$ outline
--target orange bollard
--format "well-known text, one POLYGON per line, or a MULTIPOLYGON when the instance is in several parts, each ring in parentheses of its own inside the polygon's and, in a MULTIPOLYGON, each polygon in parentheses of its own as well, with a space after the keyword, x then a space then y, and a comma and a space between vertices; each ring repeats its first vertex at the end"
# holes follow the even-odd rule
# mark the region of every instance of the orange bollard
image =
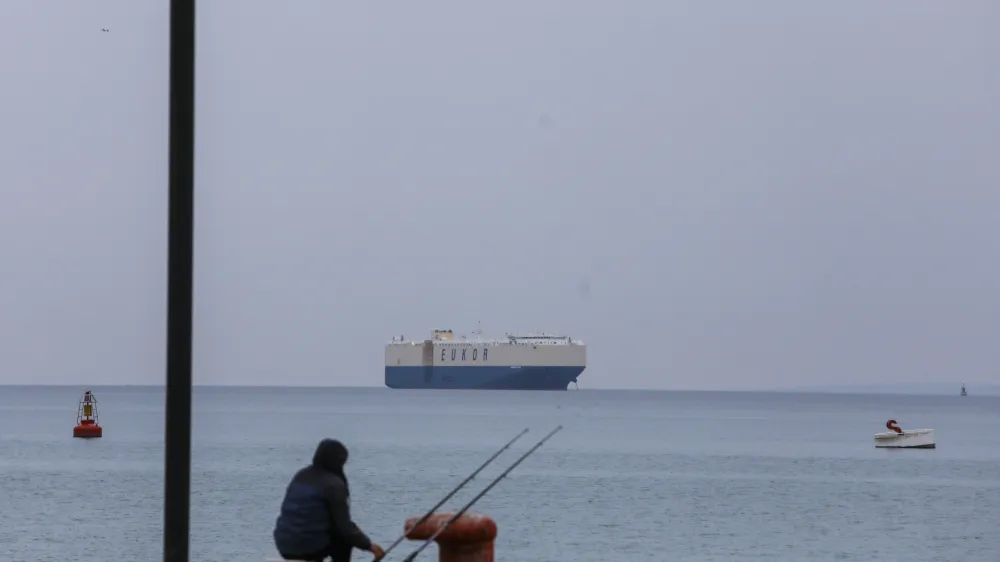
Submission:
MULTIPOLYGON (((439 548, 439 562, 494 562, 494 541, 497 535, 497 524, 487 515, 464 513, 435 538, 439 548)), ((417 527, 412 527, 421 517, 410 517, 404 525, 404 532, 409 540, 427 540, 452 517, 455 513, 435 513, 417 527)))

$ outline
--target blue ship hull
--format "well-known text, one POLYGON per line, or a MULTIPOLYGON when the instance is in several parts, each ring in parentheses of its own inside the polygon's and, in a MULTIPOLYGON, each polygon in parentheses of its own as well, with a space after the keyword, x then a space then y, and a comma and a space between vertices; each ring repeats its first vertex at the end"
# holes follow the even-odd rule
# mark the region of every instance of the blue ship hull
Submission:
POLYGON ((569 384, 576 381, 585 368, 584 366, 548 367, 529 367, 512 368, 508 366, 386 366, 385 371, 385 386, 395 389, 476 389, 509 390, 566 390, 569 384))

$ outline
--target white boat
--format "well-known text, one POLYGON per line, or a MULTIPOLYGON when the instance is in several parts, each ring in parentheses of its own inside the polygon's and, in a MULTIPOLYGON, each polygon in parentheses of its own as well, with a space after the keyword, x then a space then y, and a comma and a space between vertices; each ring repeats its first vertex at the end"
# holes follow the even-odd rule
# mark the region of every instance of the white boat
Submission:
POLYGON ((936 445, 933 429, 921 429, 903 430, 899 428, 895 420, 888 420, 886 426, 890 431, 886 432, 876 433, 874 439, 876 448, 905 448, 928 449, 935 449, 936 445))

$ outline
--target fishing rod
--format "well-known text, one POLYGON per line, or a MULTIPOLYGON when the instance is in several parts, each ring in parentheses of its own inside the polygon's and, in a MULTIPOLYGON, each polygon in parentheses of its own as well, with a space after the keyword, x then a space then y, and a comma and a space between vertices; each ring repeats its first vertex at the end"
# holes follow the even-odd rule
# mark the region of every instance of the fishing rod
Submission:
MULTIPOLYGON (((489 458, 477 469, 471 474, 427 512, 411 527, 410 531, 416 528, 434 514, 434 512, 451 498, 455 494, 483 470, 488 465, 520 438, 530 430, 525 428, 499 450, 489 458)), ((405 532, 399 538, 386 549, 382 559, 405 539, 409 532, 405 532)))
POLYGON ((495 479, 483 490, 478 494, 467 504, 450 518, 433 534, 419 547, 412 553, 404 559, 404 562, 412 562, 419 553, 421 552, 455 521, 470 508, 491 489, 510 473, 517 466, 563 427, 559 425, 523 455, 495 479))

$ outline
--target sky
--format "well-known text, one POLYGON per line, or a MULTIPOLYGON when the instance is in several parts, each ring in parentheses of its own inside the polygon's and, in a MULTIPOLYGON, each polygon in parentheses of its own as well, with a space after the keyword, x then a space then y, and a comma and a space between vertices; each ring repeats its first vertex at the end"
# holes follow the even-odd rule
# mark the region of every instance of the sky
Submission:
MULTIPOLYGON (((422 340, 434 327, 489 334, 546 329, 587 342, 588 363, 580 388, 735 389, 935 382, 977 384, 1000 382, 1000 19, 997 1, 751 2, 540 0, 481 3, 439 0, 366 2, 215 0, 198 4, 194 383, 382 386, 384 345, 396 334, 422 340)), ((0 384, 161 384, 164 379, 166 287, 168 2, 40 0, 0 4, 0 162, 2 193, 0 208, 0 384)))

